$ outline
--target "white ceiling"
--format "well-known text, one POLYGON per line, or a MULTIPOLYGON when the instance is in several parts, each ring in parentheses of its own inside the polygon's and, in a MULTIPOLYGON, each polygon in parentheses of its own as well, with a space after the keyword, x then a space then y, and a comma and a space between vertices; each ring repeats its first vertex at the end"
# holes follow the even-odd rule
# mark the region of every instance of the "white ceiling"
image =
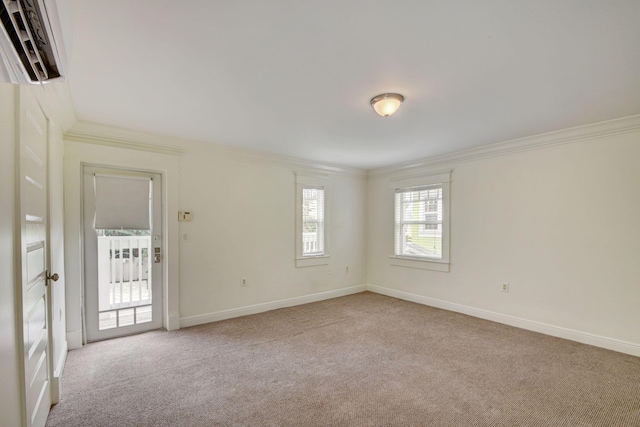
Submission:
POLYGON ((78 120, 355 167, 371 168, 433 156, 487 144, 640 113, 640 0, 407 0, 324 0, 320 1, 254 0, 221 1, 203 0, 58 0, 67 58, 67 76, 78 120), (370 98, 384 92, 400 92, 407 99, 396 115, 386 119, 375 115, 369 104, 370 98))

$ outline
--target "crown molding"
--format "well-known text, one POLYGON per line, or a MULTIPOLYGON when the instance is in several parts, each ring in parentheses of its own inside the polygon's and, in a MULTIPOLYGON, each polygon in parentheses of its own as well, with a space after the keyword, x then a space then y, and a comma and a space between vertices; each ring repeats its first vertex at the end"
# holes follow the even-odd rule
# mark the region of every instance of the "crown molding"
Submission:
POLYGON ((401 174, 414 174, 425 168, 432 168, 451 167, 455 164, 465 162, 553 146, 579 142, 603 137, 640 131, 640 114, 631 116, 540 134, 491 144, 447 154, 425 158, 416 161, 406 162, 394 165, 381 167, 368 170, 368 177, 376 177, 401 174))
MULTIPOLYGON (((184 150, 172 146, 150 142, 151 138, 141 138, 137 137, 135 132, 127 131, 123 129, 116 128, 84 122, 78 122, 73 128, 66 132, 64 136, 65 140, 70 141, 111 147, 142 151, 179 156, 185 154, 184 150)), ((159 137, 154 140, 160 143, 159 137)))
MULTIPOLYGON (((283 166, 299 171, 329 174, 344 174, 360 176, 377 177, 389 175, 408 175, 420 173, 425 169, 452 167, 454 164, 548 147, 572 143, 626 133, 640 131, 640 115, 625 117, 491 144, 433 157, 367 170, 315 162, 308 160, 225 146, 219 144, 203 142, 136 131, 88 122, 76 122, 65 134, 65 139, 71 141, 179 156, 187 154, 196 155, 209 155, 233 159, 240 161, 283 166)), ((70 117, 65 123, 71 123, 70 117)))
POLYGON ((209 155, 227 158, 231 157, 235 160, 240 161, 265 164, 266 163, 315 173, 334 174, 345 174, 365 177, 367 170, 315 162, 308 160, 266 153, 253 150, 237 148, 210 143, 160 135, 114 127, 88 122, 78 122, 65 135, 65 139, 70 141, 143 151, 182 156, 183 155, 209 155))

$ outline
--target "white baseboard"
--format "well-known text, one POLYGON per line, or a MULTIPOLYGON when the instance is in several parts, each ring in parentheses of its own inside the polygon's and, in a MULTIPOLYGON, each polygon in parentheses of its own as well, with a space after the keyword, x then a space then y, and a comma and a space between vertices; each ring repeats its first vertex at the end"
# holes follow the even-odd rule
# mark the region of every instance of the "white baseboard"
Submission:
POLYGON ((422 296, 375 285, 360 285, 351 287, 281 300, 187 317, 179 318, 179 327, 185 327, 194 326, 247 315, 329 299, 353 294, 365 291, 369 291, 380 294, 433 307, 460 313, 552 336, 599 347, 635 356, 640 357, 640 344, 629 342, 540 322, 464 305, 422 296))
POLYGON ((79 330, 75 331, 67 332, 66 337, 67 344, 69 350, 79 349, 82 348, 83 342, 82 330, 79 330))
POLYGON ((51 394, 52 404, 55 404, 59 402, 61 397, 61 378, 64 368, 66 361, 68 350, 68 345, 65 339, 59 355, 59 361, 57 365, 54 370, 53 376, 51 380, 51 394))
POLYGON ((640 344, 633 343, 566 328, 499 313, 427 297, 374 285, 366 285, 366 290, 404 300, 464 314, 544 334, 611 350, 640 357, 640 344))
POLYGON ((367 290, 366 285, 355 286, 297 297, 248 306, 232 309, 225 310, 199 315, 180 318, 180 327, 189 327, 247 315, 255 314, 272 310, 310 303, 324 300, 353 294, 363 292, 367 290))
POLYGON ((178 330, 180 327, 180 317, 178 316, 168 316, 166 328, 169 331, 178 330))
POLYGON ((67 354, 69 350, 68 347, 67 341, 64 341, 63 345, 60 351, 58 364, 57 365, 54 370, 54 376, 57 377, 61 377, 66 363, 67 354))

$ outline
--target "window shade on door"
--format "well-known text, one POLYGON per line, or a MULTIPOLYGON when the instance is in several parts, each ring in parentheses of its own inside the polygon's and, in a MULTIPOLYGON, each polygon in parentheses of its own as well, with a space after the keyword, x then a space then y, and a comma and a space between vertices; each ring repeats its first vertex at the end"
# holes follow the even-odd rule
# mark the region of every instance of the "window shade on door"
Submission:
POLYGON ((95 229, 117 229, 150 230, 150 193, 152 181, 148 178, 128 176, 100 175, 95 174, 94 179, 96 200, 95 229))

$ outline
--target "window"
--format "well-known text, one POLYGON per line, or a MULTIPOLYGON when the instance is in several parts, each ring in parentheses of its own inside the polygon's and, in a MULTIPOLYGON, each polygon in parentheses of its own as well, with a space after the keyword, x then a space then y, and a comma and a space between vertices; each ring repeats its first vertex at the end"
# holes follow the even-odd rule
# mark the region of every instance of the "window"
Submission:
POLYGON ((394 254, 392 258, 392 265, 448 271, 449 255, 449 190, 450 172, 442 174, 394 181, 390 182, 390 187, 394 192, 394 254))
POLYGON ((296 267, 302 267, 324 265, 328 265, 328 250, 326 230, 327 219, 326 208, 328 177, 323 175, 316 175, 296 174, 296 267))
POLYGON ((324 232, 325 228, 324 221, 324 187, 305 187, 302 188, 302 256, 315 256, 324 255, 324 232))
POLYGON ((442 259, 442 221, 443 217, 442 194, 442 183, 420 188, 397 189, 395 194, 396 236, 396 256, 405 256, 436 259, 442 259))

